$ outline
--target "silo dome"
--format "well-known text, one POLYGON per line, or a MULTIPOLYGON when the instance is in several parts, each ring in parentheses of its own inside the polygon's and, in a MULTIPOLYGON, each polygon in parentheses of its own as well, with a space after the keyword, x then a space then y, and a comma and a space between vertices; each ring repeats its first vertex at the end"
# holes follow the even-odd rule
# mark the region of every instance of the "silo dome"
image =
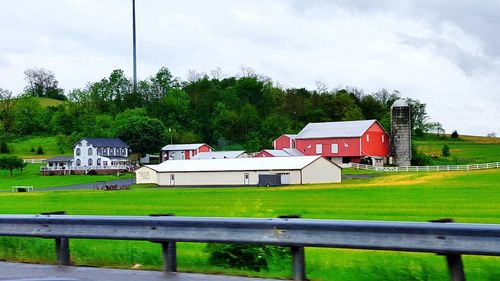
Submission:
POLYGON ((397 102, 396 100, 392 106, 393 107, 409 107, 408 101, 405 99, 398 99, 397 102))

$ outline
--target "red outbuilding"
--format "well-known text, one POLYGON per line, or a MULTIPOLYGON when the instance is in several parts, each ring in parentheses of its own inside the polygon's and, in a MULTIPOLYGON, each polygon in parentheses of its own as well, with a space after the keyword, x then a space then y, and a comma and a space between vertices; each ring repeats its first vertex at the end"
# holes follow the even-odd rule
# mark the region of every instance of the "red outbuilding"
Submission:
POLYGON ((375 165, 379 165, 383 164, 390 153, 390 139, 388 134, 378 121, 374 120, 361 120, 357 121, 328 122, 316 123, 310 123, 297 134, 293 139, 289 137, 289 146, 286 146, 286 135, 283 135, 274 141, 275 148, 292 148, 292 142, 295 149, 306 155, 321 155, 328 158, 334 162, 339 163, 358 162, 363 158, 367 158, 375 165))
POLYGON ((295 139, 297 135, 295 134, 283 134, 275 140, 274 139, 273 144, 274 150, 281 150, 285 148, 291 148, 291 149, 295 148, 295 139))
POLYGON ((201 152, 211 152, 214 150, 210 146, 204 143, 199 143, 195 144, 172 144, 164 146, 161 151, 161 162, 168 160, 186 160, 190 159, 194 156, 201 152))

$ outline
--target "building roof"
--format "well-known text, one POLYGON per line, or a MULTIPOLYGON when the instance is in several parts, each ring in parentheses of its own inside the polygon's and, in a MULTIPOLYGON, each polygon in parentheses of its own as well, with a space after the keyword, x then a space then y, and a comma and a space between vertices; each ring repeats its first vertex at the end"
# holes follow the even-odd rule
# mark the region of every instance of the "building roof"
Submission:
POLYGON ((56 156, 58 157, 53 157, 46 160, 48 162, 66 162, 71 161, 73 160, 73 156, 56 156))
POLYGON ((300 131, 296 138, 299 139, 324 138, 356 137, 361 137, 377 120, 360 120, 358 121, 350 121, 332 122, 310 123, 300 131))
POLYGON ((199 148, 204 145, 208 145, 204 143, 196 143, 194 144, 171 144, 167 145, 162 148, 162 151, 172 151, 191 150, 195 150, 199 148))
POLYGON ((296 149, 291 149, 287 148, 289 149, 275 150, 268 149, 264 150, 264 151, 274 156, 275 157, 288 157, 299 156, 303 156, 305 155, 296 149))
POLYGON ((300 170, 320 158, 322 156, 302 156, 300 157, 272 157, 244 158, 222 159, 205 159, 193 161, 189 160, 166 161, 158 165, 148 165, 145 166, 158 172, 205 172, 228 171, 261 171, 284 170, 300 170))
POLYGON ((295 139, 297 136, 297 134, 283 134, 286 136, 291 139, 295 139))
POLYGON ((409 107, 409 104, 407 100, 405 99, 398 99, 397 102, 396 100, 392 106, 393 107, 409 107))
POLYGON ((215 152, 201 152, 192 157, 191 159, 197 159, 195 160, 204 159, 227 159, 236 158, 240 156, 246 152, 244 151, 219 151, 215 152))
POLYGON ((77 143, 77 144, 81 142, 83 140, 85 140, 96 147, 120 147, 127 148, 129 147, 125 142, 118 138, 84 138, 78 142, 77 143))

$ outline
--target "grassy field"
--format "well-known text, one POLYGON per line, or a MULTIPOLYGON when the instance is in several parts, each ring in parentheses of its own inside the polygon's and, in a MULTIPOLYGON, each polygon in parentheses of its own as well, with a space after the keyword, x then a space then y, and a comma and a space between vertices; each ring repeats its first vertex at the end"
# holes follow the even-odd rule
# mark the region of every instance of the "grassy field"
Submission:
POLYGON ((44 107, 56 107, 60 105, 64 104, 64 101, 54 99, 50 98, 45 98, 39 97, 37 98, 39 101, 41 106, 44 107))
MULTIPOLYGON (((57 137, 49 136, 37 136, 35 137, 29 137, 17 139, 13 141, 8 143, 8 145, 11 150, 9 155, 14 155, 22 158, 29 159, 46 159, 54 156, 65 155, 72 155, 73 151, 71 145, 65 144, 59 144, 57 137), (38 147, 42 147, 44 153, 40 155, 37 152, 38 147), (35 151, 30 151, 33 149, 35 151)), ((0 154, 1 156, 6 154, 0 154)))
MULTIPOLYGON (((488 171, 387 174, 370 179, 348 180, 341 184, 294 186, 275 188, 215 188, 171 189, 137 188, 130 191, 109 192, 87 191, 62 191, 26 193, 22 194, 0 193, 0 213, 12 213, 31 214, 64 209, 71 214, 124 215, 147 215, 152 213, 173 212, 180 216, 271 217, 286 214, 300 214, 305 218, 356 219, 402 221, 425 221, 449 216, 459 222, 488 223, 500 223, 500 170, 486 170, 488 171)), ((308 276, 313 280, 449 280, 443 256, 424 254, 307 248, 306 252, 308 276)), ((110 266, 129 268, 136 264, 140 264, 149 269, 159 269, 161 265, 160 246, 152 243, 138 242, 73 240, 71 244, 71 249, 76 265, 110 266)), ((271 270, 262 272, 247 272, 216 267, 208 264, 208 255, 203 244, 180 243, 178 255, 179 271, 239 274, 283 278, 290 277, 290 265, 276 260, 271 266, 271 270)), ((40 262, 54 262, 53 241, 40 239, 2 238, 0 242, 0 259, 40 262)), ((487 281, 500 280, 500 257, 489 257, 465 256, 464 261, 468 279, 487 281)))
POLYGON ((134 175, 130 174, 122 174, 119 178, 115 175, 78 175, 56 176, 41 176, 39 171, 41 164, 28 164, 22 173, 17 170, 14 171, 13 176, 10 176, 9 172, 5 170, 0 170, 0 190, 10 190, 12 186, 33 186, 34 188, 64 186, 87 183, 92 183, 100 181, 108 181, 118 179, 130 178, 134 175))
POLYGON ((472 164, 494 162, 500 162, 500 138, 477 137, 469 136, 461 136, 457 139, 453 139, 448 136, 443 139, 430 135, 423 138, 415 139, 414 142, 418 149, 422 152, 433 157, 433 164, 438 165, 472 164), (442 158, 441 153, 442 148, 445 144, 449 144, 451 156, 442 158))

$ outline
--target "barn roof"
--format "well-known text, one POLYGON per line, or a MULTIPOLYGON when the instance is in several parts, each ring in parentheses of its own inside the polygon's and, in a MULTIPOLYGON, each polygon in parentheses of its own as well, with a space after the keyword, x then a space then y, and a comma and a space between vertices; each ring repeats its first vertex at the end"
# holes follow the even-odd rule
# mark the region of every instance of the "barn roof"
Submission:
POLYGON ((77 144, 84 140, 93 145, 96 147, 122 147, 127 148, 129 147, 125 142, 118 138, 84 138, 77 143, 77 144))
POLYGON ((297 136, 297 134, 283 134, 286 136, 291 139, 295 139, 297 136))
POLYGON ((145 166, 158 172, 205 172, 228 171, 261 171, 284 170, 298 170, 302 169, 322 157, 320 156, 303 156, 299 157, 269 157, 245 158, 223 159, 205 159, 193 161, 191 160, 168 160, 158 165, 148 165, 145 166))
POLYGON ((191 159, 195 160, 204 159, 227 159, 236 158, 242 155, 246 151, 219 151, 215 152, 201 152, 192 157, 191 159))
POLYGON ((162 150, 171 151, 190 150, 195 150, 206 144, 204 143, 196 143, 194 144, 170 144, 163 147, 162 150))
POLYGON ((361 137, 377 120, 360 120, 358 121, 350 121, 332 122, 310 123, 300 131, 296 138, 299 139, 322 138, 329 138, 352 137, 361 137))
POLYGON ((299 156, 303 156, 303 154, 299 151, 296 149, 289 149, 275 150, 267 149, 263 151, 265 151, 274 156, 275 157, 286 157, 299 156))

